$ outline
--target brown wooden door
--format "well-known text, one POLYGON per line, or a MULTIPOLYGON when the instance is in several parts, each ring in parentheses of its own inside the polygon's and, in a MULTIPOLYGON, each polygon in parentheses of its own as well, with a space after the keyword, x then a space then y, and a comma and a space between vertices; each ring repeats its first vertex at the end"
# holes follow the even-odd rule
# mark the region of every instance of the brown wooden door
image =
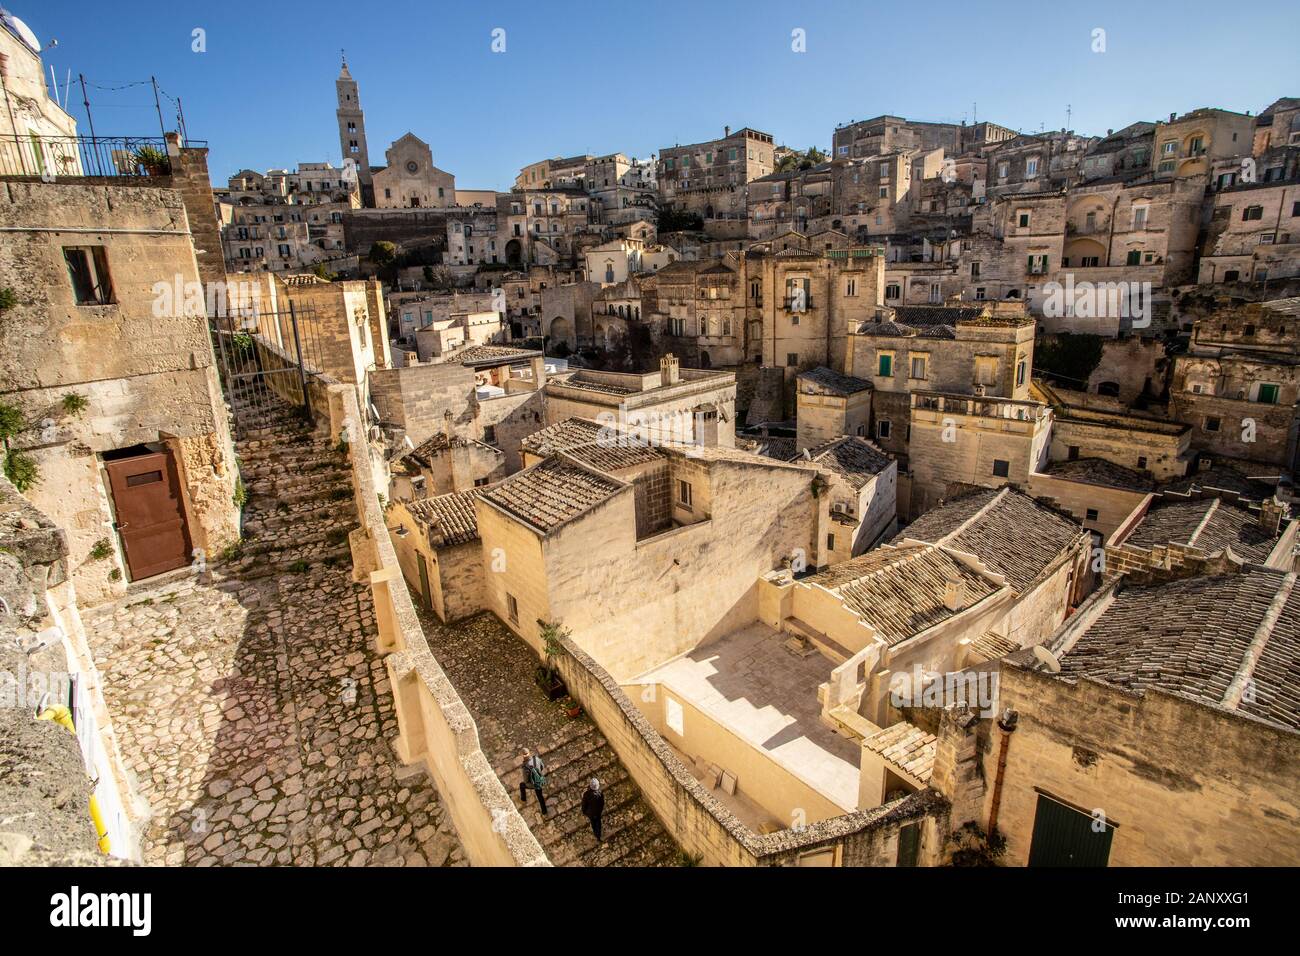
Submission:
POLYGON ((190 560, 190 543, 175 465, 169 452, 161 452, 105 462, 116 511, 116 521, 131 578, 137 580, 159 574, 188 564, 190 560))

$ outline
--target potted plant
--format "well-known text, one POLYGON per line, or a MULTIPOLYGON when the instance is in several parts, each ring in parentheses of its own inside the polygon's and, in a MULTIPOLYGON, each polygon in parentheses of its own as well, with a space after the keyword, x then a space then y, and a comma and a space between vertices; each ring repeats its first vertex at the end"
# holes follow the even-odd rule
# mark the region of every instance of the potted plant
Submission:
POLYGON ((146 145, 138 148, 134 154, 134 160, 137 165, 145 170, 146 174, 150 176, 161 176, 170 174, 170 161, 167 153, 163 150, 151 145, 146 145))
POLYGON ((557 701, 567 695, 567 690, 555 667, 555 660, 563 651, 563 642, 569 635, 568 630, 558 623, 538 619, 546 662, 539 667, 536 674, 537 682, 550 701, 557 701))
POLYGON ((570 696, 566 696, 563 703, 564 710, 567 716, 575 719, 581 715, 582 709, 580 705, 570 696))

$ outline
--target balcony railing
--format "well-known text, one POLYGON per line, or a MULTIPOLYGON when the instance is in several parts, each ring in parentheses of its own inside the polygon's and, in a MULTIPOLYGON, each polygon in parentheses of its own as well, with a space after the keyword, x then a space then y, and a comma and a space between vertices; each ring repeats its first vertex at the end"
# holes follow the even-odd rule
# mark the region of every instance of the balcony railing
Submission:
POLYGON ((0 176, 30 176, 51 179, 56 177, 139 178, 170 175, 170 168, 165 141, 159 137, 53 137, 34 134, 0 136, 0 176))
POLYGON ((815 306, 813 295, 806 295, 804 296, 788 296, 783 299, 782 308, 786 311, 798 313, 810 310, 815 306))

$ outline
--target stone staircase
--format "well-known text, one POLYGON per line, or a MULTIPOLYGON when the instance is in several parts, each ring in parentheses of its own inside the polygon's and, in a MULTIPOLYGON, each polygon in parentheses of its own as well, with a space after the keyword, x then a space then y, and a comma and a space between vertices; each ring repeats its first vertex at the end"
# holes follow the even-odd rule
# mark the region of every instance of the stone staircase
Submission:
POLYGON ((348 534, 357 524, 350 469, 346 453, 316 436, 297 410, 284 404, 258 411, 255 417, 240 413, 240 436, 235 443, 247 496, 243 518, 243 542, 221 559, 214 575, 217 581, 225 578, 252 579, 288 573, 303 573, 323 567, 344 564, 350 560, 348 534))
MULTIPOLYGON (((654 815, 603 736, 586 717, 569 721, 560 736, 539 748, 545 767, 547 782, 545 790, 549 814, 543 819, 534 795, 530 793, 521 813, 554 866, 593 866, 652 867, 680 865, 681 860, 676 845, 654 815), (606 798, 603 819, 603 843, 597 844, 587 819, 581 812, 581 799, 590 777, 599 779, 606 798)), ((523 756, 494 768, 514 801, 518 802, 523 756)))

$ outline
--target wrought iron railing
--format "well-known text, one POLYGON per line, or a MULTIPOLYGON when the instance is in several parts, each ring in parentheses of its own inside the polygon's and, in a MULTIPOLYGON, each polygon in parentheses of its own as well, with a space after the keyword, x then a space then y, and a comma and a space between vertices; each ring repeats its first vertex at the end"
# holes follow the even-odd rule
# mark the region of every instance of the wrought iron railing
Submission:
POLYGON ((31 133, 26 135, 0 135, 0 176, 29 176, 50 179, 61 177, 89 177, 138 178, 170 175, 166 141, 160 137, 96 137, 82 136, 60 137, 31 133))

